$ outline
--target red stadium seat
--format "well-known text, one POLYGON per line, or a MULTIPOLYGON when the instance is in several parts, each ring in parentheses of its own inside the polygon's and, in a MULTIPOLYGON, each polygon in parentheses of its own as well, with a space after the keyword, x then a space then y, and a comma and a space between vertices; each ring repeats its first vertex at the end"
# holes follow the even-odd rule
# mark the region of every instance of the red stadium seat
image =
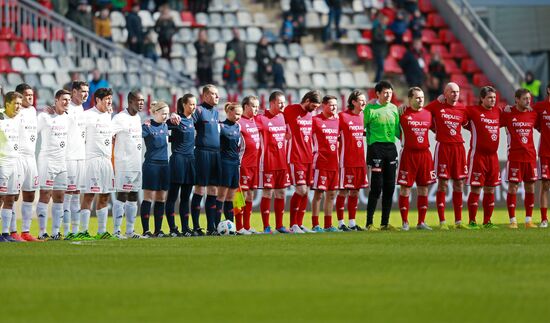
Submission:
POLYGON ((439 31, 439 37, 443 42, 449 44, 447 43, 459 42, 452 31, 448 29, 442 29, 440 30, 439 31))
POLYGON ((407 50, 405 46, 404 45, 394 44, 392 46, 391 44, 389 51, 389 55, 397 60, 401 60, 405 54, 407 50))
POLYGON ((184 26, 192 26, 196 25, 196 22, 192 13, 188 11, 182 11, 181 14, 181 19, 183 23, 184 26))
POLYGON ((50 32, 48 28, 49 27, 41 26, 36 29, 36 31, 35 36, 37 40, 50 40, 50 32))
POLYGON ((2 27, 0 31, 0 39, 6 40, 10 40, 18 38, 17 37, 11 28, 7 27, 2 27))
POLYGON ((443 59, 443 63, 445 70, 447 74, 458 74, 462 73, 461 69, 459 68, 454 59, 443 59))
POLYGON ((51 40, 59 40, 61 41, 65 39, 65 31, 63 27, 53 27, 52 25, 51 36, 51 40))
POLYGON ((394 34, 391 30, 387 29, 385 31, 385 37, 388 42, 393 42, 394 38, 395 40, 395 36, 394 34))
POLYGON ((469 56, 468 52, 464 46, 463 47, 462 43, 451 43, 450 48, 450 52, 453 57, 458 58, 465 58, 469 56))
POLYGON ((9 63, 8 59, 4 58, 0 58, 0 73, 13 73, 14 71, 11 67, 10 63, 9 63))
POLYGON ((451 74, 450 81, 456 83, 462 88, 467 89, 471 89, 471 86, 466 76, 462 74, 451 74))
POLYGON ((426 27, 437 28, 447 28, 447 25, 443 17, 436 13, 429 13, 426 22, 426 27))
POLYGON ((388 56, 385 60, 384 67, 384 71, 385 73, 398 74, 403 74, 403 72, 396 59, 390 56, 388 56))
POLYGON ((28 57, 26 58, 34 56, 30 53, 30 51, 26 43, 24 42, 16 42, 14 48, 14 56, 26 57, 28 57))
POLYGON ((431 0, 419 0, 418 2, 419 10, 423 13, 428 14, 426 13, 434 12, 435 10, 431 3, 431 0))
POLYGON ((13 52, 9 43, 10 42, 2 40, 4 41, 0 41, 0 57, 6 57, 13 56, 13 52))
POLYGON ((369 45, 361 44, 357 46, 356 50, 358 58, 362 60, 372 60, 373 57, 372 50, 369 45))
POLYGON ((433 54, 437 52, 438 53, 439 53, 441 58, 450 58, 452 57, 448 50, 446 46, 441 44, 432 44, 430 48, 430 52, 433 54))
POLYGON ((403 35, 402 37, 403 41, 404 42, 406 43, 410 43, 412 40, 412 33, 410 29, 407 29, 403 35))
POLYGON ((469 58, 466 58, 462 60, 461 65, 461 69, 466 73, 472 74, 477 73, 482 71, 480 69, 473 59, 469 58))
POLYGON ((387 7, 384 8, 379 11, 386 16, 388 17, 388 25, 392 23, 395 18, 396 14, 396 13, 395 9, 387 7))
POLYGON ((441 41, 435 32, 431 29, 423 29, 421 39, 423 43, 428 44, 439 44, 442 42, 441 41))
POLYGON ((364 30, 362 34, 362 37, 370 42, 372 39, 372 30, 368 29, 366 30, 364 30))
POLYGON ((475 100, 475 96, 471 88, 463 87, 461 87, 460 95, 459 97, 459 101, 466 105, 473 105, 476 103, 475 100))
POLYGON ((21 26, 21 34, 23 39, 26 40, 30 39, 34 39, 34 28, 32 25, 26 24, 21 26))
POLYGON ((489 85, 493 85, 493 83, 482 73, 477 73, 473 75, 473 84, 478 87, 481 87, 489 85))

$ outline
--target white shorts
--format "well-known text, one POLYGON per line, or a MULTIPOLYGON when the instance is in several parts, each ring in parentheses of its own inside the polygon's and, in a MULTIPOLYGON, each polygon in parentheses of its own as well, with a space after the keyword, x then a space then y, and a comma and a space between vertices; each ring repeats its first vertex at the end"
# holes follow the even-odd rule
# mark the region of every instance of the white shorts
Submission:
POLYGON ((20 161, 20 171, 21 189, 24 191, 36 191, 39 186, 39 180, 37 168, 36 161, 34 157, 21 156, 20 161))
POLYGON ((85 183, 86 186, 83 193, 95 193, 102 194, 114 192, 114 177, 113 168, 110 160, 106 158, 102 157, 97 157, 86 160, 85 183))
POLYGON ((117 192, 138 192, 142 187, 142 171, 117 171, 115 174, 115 187, 117 192))
POLYGON ((67 174, 67 191, 73 191, 84 190, 86 186, 85 177, 85 173, 86 167, 85 160, 66 160, 67 174))
POLYGON ((61 190, 65 191, 67 188, 67 171, 65 165, 59 165, 59 162, 44 160, 39 160, 38 166, 38 170, 40 186, 40 190, 61 190))
POLYGON ((16 166, 8 167, 4 166, 0 166, 0 195, 14 195, 18 194, 21 187, 19 169, 18 165, 14 165, 16 166))

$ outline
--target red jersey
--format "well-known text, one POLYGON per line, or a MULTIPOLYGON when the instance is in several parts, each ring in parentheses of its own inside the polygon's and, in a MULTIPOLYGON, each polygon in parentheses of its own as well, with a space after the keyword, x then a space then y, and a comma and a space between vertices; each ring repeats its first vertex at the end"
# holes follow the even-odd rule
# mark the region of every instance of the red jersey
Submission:
POLYGON ((242 116, 238 123, 240 124, 241 134, 241 140, 243 147, 241 150, 242 158, 241 163, 241 167, 257 167, 258 159, 260 148, 260 138, 258 128, 254 118, 247 118, 242 116))
POLYGON ((477 152, 475 153, 489 154, 497 153, 499 144, 499 135, 500 127, 501 109, 496 106, 489 110, 479 105, 466 107, 466 114, 469 126, 472 136, 471 135, 470 151, 477 152))
POLYGON ((432 113, 434 125, 435 125, 436 139, 439 143, 464 143, 464 141, 461 133, 462 125, 466 122, 465 109, 463 105, 458 103, 454 106, 449 105, 445 103, 441 103, 436 100, 427 105, 425 109, 432 113))
POLYGON ((337 171, 339 166, 338 159, 338 146, 339 124, 339 119, 335 117, 331 119, 326 118, 323 114, 313 117, 312 133, 313 131, 313 165, 314 169, 332 170, 337 171))
POLYGON ((265 111, 265 115, 260 115, 256 117, 256 124, 258 128, 260 136, 260 144, 261 148, 259 164, 259 169, 262 171, 270 171, 287 169, 287 163, 285 159, 286 149, 285 137, 286 135, 286 126, 283 114, 281 113, 274 115, 269 112, 271 111, 265 111))
POLYGON ((404 151, 411 150, 424 150, 430 147, 428 134, 432 124, 432 114, 427 109, 421 109, 416 111, 408 106, 400 117, 401 135, 401 141, 404 151))
POLYGON ((534 105, 533 108, 538 114, 538 123, 540 128, 539 157, 550 157, 550 101, 542 101, 544 102, 539 102, 534 105))
POLYGON ((356 167, 361 167, 365 166, 364 132, 363 112, 361 111, 358 115, 348 110, 339 113, 340 147, 340 151, 339 155, 340 159, 340 167, 347 167, 351 168, 356 167))
POLYGON ((503 111, 501 119, 501 126, 506 127, 508 139, 508 161, 528 162, 532 162, 536 161, 536 153, 533 136, 534 128, 537 127, 537 113, 531 109, 521 112, 514 106, 508 111, 503 111))
POLYGON ((286 107, 284 111, 284 118, 291 136, 287 153, 287 163, 312 163, 312 146, 311 142, 312 122, 312 114, 303 109, 300 104, 294 104, 286 107))

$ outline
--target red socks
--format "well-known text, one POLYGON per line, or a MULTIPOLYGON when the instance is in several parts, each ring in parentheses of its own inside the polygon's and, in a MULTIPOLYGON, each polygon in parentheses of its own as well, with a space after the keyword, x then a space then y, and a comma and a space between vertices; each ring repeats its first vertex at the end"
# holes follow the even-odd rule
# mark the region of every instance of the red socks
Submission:
POLYGON ((418 223, 416 224, 420 224, 425 222, 426 215, 428 207, 428 197, 426 196, 418 196, 417 198, 418 218, 418 223))
POLYGON ((475 222, 476 220, 476 216, 478 209, 479 201, 479 197, 480 195, 476 193, 470 192, 469 195, 467 203, 468 205, 469 218, 469 222, 475 222))
POLYGON ((462 196, 462 192, 454 192, 454 190, 452 196, 453 202, 453 206, 455 219, 455 223, 460 222, 462 219, 462 205, 463 201, 462 196))
POLYGON ((540 209, 541 213, 541 222, 544 221, 548 221, 547 212, 547 208, 542 208, 540 209))
MULTIPOLYGON (((345 196, 337 195, 336 200, 336 207, 337 219, 340 221, 344 219, 345 201, 346 197, 345 196)), ((348 210, 350 202, 348 198, 348 200, 348 210)))
POLYGON ((319 216, 312 216, 312 227, 315 227, 319 225, 319 216))
POLYGON ((243 227, 243 208, 235 208, 233 209, 236 225, 236 230, 238 231, 242 229, 243 227))
POLYGON ((356 217, 356 213, 358 204, 358 196, 349 196, 348 199, 348 211, 349 219, 353 219, 353 221, 356 217))
POLYGON ((494 202, 495 198, 494 193, 484 193, 483 202, 483 207, 484 215, 483 224, 485 224, 489 223, 494 209, 494 202))
POLYGON ((332 216, 324 216, 324 228, 327 229, 331 227, 332 225, 332 216))
POLYGON ((252 202, 250 201, 246 201, 246 203, 243 209, 243 225, 246 230, 249 230, 250 228, 250 222, 252 210, 252 202))
POLYGON ((289 207, 290 215, 290 224, 291 228, 294 224, 297 224, 297 214, 300 207, 301 201, 301 196, 296 193, 294 193, 291 198, 290 201, 290 209, 289 207))
POLYGON ((439 219, 440 222, 445 221, 445 206, 446 192, 441 191, 437 191, 436 196, 436 200, 437 208, 439 219))
POLYGON ((260 207, 264 229, 269 226, 270 226, 269 220, 270 214, 270 208, 271 200, 270 198, 262 197, 260 204, 260 207))
POLYGON ((281 199, 275 198, 274 201, 274 207, 276 222, 276 229, 283 227, 283 217, 284 213, 285 199, 281 199))
POLYGON ((408 223, 408 218, 409 204, 410 204, 408 196, 403 196, 399 195, 398 205, 399 207, 402 220, 403 223, 408 223))
POLYGON ((526 217, 532 217, 533 210, 535 201, 535 194, 533 193, 525 193, 525 195, 524 204, 526 213, 526 217))
POLYGON ((307 194, 301 197, 301 202, 299 206, 299 208, 297 212, 297 223, 300 227, 303 226, 303 220, 305 215, 306 207, 307 209, 308 198, 307 194))
POLYGON ((508 193, 507 196, 507 205, 509 218, 515 218, 516 199, 516 194, 512 194, 508 193))

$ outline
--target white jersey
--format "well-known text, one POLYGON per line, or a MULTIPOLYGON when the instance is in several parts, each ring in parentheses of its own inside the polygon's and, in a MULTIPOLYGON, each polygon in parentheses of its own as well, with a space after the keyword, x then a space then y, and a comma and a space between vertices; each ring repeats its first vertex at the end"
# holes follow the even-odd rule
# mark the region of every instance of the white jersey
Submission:
POLYGON ((41 137, 41 146, 39 154, 39 160, 44 161, 56 161, 60 164, 65 165, 67 142, 67 135, 69 124, 69 119, 68 115, 64 113, 60 115, 56 114, 41 113, 38 117, 38 127, 37 129, 38 133, 41 137))
POLYGON ((20 156, 19 152, 20 148, 20 122, 17 117, 13 118, 9 118, 6 114, 2 114, 3 119, 0 119, 0 166, 11 167, 15 167, 17 164, 20 156))
POLYGON ((100 157, 108 158, 110 161, 112 154, 112 139, 111 118, 111 114, 108 112, 101 113, 96 107, 94 107, 84 112, 84 117, 86 126, 85 131, 85 149, 86 159, 89 160, 93 158, 100 157))
POLYGON ((119 170, 130 171, 141 171, 142 165, 142 136, 141 117, 137 114, 133 116, 130 115, 126 109, 113 117, 112 122, 112 132, 116 139, 114 149, 115 171, 119 170))
POLYGON ((67 160, 83 160, 86 158, 85 139, 85 129, 86 127, 84 119, 84 110, 82 105, 74 105, 71 100, 67 112, 69 121, 68 125, 66 157, 67 160))
POLYGON ((21 107, 18 114, 16 118, 20 120, 20 130, 19 137, 20 141, 19 150, 20 156, 27 158, 35 158, 35 154, 37 137, 37 119, 36 110, 33 106, 29 106, 31 107, 25 108, 21 107))

